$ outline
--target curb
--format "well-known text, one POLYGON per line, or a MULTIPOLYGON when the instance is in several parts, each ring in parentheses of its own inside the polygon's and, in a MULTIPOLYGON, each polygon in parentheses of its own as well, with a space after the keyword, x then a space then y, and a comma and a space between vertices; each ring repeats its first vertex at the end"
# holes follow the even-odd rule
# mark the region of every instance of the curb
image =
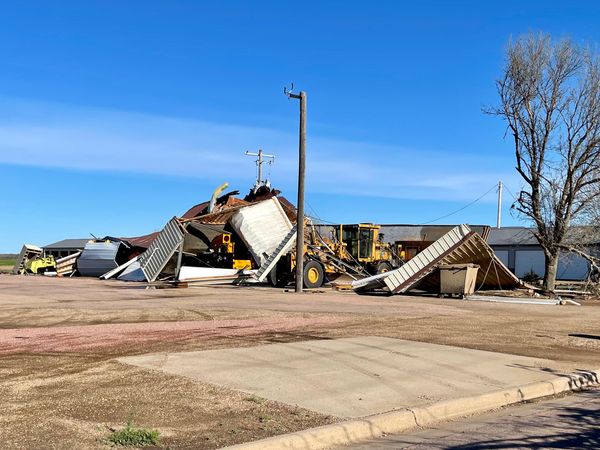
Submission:
POLYGON ((585 387, 600 384, 600 369, 588 371, 582 371, 557 377, 551 380, 524 385, 479 395, 443 401, 426 406, 402 409, 351 420, 227 447, 228 449, 243 450, 277 450, 281 449, 308 450, 323 449, 355 443, 430 425, 439 422, 491 410, 521 402, 581 389, 585 387))

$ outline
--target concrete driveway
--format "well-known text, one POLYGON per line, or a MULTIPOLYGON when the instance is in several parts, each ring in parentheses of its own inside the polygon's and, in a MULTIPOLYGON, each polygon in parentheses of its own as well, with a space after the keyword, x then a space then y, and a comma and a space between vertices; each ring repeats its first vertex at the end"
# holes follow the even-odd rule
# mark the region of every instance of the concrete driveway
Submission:
POLYGON ((191 378, 339 417, 354 418, 405 407, 418 406, 470 395, 475 395, 556 377, 552 362, 547 360, 382 337, 368 336, 362 337, 264 345, 255 347, 178 353, 163 353, 121 358, 121 362, 191 378))

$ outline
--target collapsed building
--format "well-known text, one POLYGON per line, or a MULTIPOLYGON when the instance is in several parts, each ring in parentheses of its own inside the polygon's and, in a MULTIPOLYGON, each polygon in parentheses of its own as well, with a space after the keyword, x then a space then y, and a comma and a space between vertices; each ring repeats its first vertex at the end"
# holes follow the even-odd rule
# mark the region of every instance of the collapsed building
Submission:
MULTIPOLYGON (((138 237, 107 237, 87 241, 83 247, 56 260, 54 265, 47 265, 36 272, 54 273, 58 276, 84 276, 152 283, 160 282, 182 285, 268 282, 274 286, 283 286, 294 281, 296 226, 296 209, 280 192, 265 185, 256 186, 243 198, 236 197, 240 191, 232 191, 222 195, 227 183, 216 189, 209 201, 193 206, 180 217, 172 217, 161 231, 138 237)), ((428 229, 428 241, 422 236, 411 244, 407 236, 394 236, 394 243, 385 243, 379 225, 363 224, 327 226, 315 225, 305 218, 309 226, 305 227, 304 287, 313 288, 345 276, 350 279, 352 289, 360 293, 381 290, 394 294, 417 290, 424 292, 438 292, 447 267, 453 267, 454 273, 462 271, 472 274, 472 286, 458 293, 468 293, 476 289, 512 289, 524 286, 495 255, 485 240, 490 227, 459 226, 444 234, 440 230, 428 229), (413 252, 416 241, 419 249, 413 252)), ((35 272, 33 262, 45 257, 38 247, 26 246, 15 266, 15 273, 35 272)))

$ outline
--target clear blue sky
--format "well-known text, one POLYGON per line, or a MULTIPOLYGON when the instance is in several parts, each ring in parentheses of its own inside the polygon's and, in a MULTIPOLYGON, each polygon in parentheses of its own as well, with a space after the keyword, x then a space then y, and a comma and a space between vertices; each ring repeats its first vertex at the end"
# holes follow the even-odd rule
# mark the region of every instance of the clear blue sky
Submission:
MULTIPOLYGON (((295 198, 295 161, 297 149, 297 104, 284 98, 281 87, 290 82, 308 92, 308 196, 309 212, 331 222, 426 223, 460 208, 489 190, 501 178, 514 193, 521 185, 514 172, 510 139, 503 140, 504 126, 498 119, 481 114, 481 107, 497 102, 494 81, 499 75, 508 38, 533 30, 596 45, 600 42, 600 3, 592 1, 355 2, 249 2, 151 1, 103 2, 32 1, 4 3, 0 17, 0 205, 0 252, 16 252, 24 242, 42 245, 67 237, 141 234, 160 229, 169 218, 208 198, 214 188, 224 181, 245 193, 254 181, 254 163, 242 152, 259 148, 278 156, 269 178, 291 199, 295 198)), ((493 190, 478 203, 439 222, 490 224, 495 223, 495 194, 493 190)), ((505 194, 504 225, 519 223, 509 214, 510 193, 505 194)))

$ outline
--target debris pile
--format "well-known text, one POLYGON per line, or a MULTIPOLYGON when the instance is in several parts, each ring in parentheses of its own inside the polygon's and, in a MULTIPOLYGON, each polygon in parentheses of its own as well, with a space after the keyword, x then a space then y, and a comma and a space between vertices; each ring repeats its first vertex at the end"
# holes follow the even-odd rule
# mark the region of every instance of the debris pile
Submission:
MULTIPOLYGON (((42 248, 24 245, 14 270, 14 274, 39 273, 52 270, 59 277, 76 275, 129 281, 189 286, 209 284, 231 284, 268 282, 273 286, 282 287, 293 281, 296 262, 294 244, 296 240, 296 208, 275 190, 266 185, 255 186, 243 199, 237 197, 239 190, 221 195, 229 184, 225 183, 215 190, 210 200, 194 206, 181 216, 170 219, 161 231, 138 237, 118 238, 109 236, 88 241, 80 251, 57 259, 44 257, 42 248)), ((403 253, 396 251, 394 246, 383 241, 379 225, 364 223, 329 227, 329 235, 323 235, 306 219, 309 226, 305 227, 304 282, 306 288, 317 288, 344 275, 351 279, 351 288, 358 293, 380 290, 393 294, 416 290, 438 294, 444 292, 440 269, 469 267, 469 275, 463 285, 444 289, 449 293, 469 294, 484 289, 509 290, 525 286, 495 255, 482 236, 464 224, 456 227, 406 261, 403 253)))

